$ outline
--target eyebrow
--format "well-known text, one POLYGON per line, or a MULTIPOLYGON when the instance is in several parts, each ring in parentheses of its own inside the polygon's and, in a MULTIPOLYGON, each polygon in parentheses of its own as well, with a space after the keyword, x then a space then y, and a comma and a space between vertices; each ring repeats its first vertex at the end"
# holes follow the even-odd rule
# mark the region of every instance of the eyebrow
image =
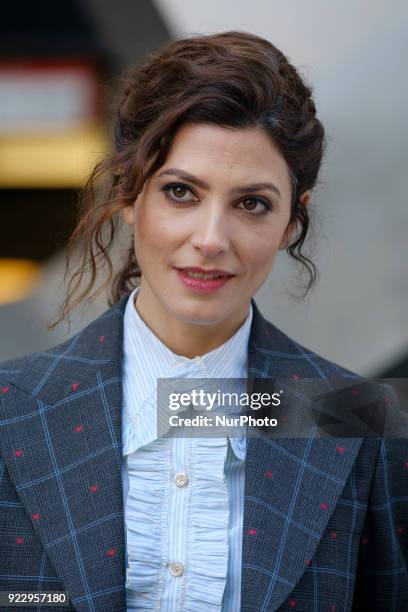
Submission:
MULTIPOLYGON (((167 175, 176 176, 181 179, 188 181, 203 189, 210 190, 210 184, 185 171, 175 168, 171 168, 164 171, 158 175, 158 178, 167 175)), ((233 193, 242 194, 248 194, 254 191, 269 190, 276 194, 281 199, 281 194, 278 188, 274 183, 268 182, 260 182, 257 183, 246 185, 232 190, 233 193)))

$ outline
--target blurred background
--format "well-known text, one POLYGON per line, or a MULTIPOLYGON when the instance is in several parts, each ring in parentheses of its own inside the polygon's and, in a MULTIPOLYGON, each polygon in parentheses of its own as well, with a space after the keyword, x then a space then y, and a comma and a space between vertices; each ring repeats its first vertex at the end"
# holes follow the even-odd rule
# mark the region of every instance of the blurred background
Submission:
POLYGON ((408 49, 408 4, 403 0, 364 0, 279 2, 272 0, 188 0, 67 0, 63 2, 14 0, 2 14, 0 33, 0 361, 47 348, 74 334, 108 307, 104 293, 87 310, 75 312, 70 329, 63 323, 50 332, 47 328, 64 296, 64 248, 75 224, 79 191, 92 166, 109 148, 108 113, 121 73, 140 56, 176 36, 241 28, 265 37, 280 48, 313 87, 318 113, 327 131, 328 148, 319 183, 313 197, 315 236, 312 256, 321 271, 321 281, 305 300, 295 300, 299 278, 295 265, 282 252, 270 278, 254 298, 264 315, 294 339, 339 364, 366 376, 408 377, 408 286, 406 236, 408 227, 407 189, 406 184, 408 83, 405 69, 408 49))

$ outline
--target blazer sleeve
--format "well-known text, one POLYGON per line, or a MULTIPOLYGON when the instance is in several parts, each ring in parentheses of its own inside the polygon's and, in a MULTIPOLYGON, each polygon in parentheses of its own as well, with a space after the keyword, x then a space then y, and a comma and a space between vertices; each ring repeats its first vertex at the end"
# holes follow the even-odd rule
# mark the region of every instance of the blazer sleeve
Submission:
POLYGON ((372 610, 379 612, 403 612, 408 611, 408 428, 403 426, 407 421, 406 410, 401 410, 395 392, 392 388, 384 385, 386 401, 383 436, 379 440, 379 449, 374 478, 367 507, 367 511, 361 537, 353 607, 353 611, 372 610), (398 437, 398 432, 407 437, 398 437))

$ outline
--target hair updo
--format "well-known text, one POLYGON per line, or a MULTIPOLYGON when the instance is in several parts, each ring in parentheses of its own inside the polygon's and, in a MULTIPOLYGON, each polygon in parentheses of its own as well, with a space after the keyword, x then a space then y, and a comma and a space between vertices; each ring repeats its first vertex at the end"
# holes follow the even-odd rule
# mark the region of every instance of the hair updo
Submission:
POLYGON ((113 118, 113 146, 109 157, 96 165, 83 190, 80 220, 68 244, 66 276, 69 270, 70 253, 73 245, 80 243, 80 264, 70 279, 66 298, 61 308, 61 321, 77 305, 87 298, 91 300, 111 282, 110 304, 116 303, 136 286, 140 273, 132 243, 122 267, 113 278, 113 267, 109 252, 117 235, 120 210, 134 202, 146 181, 164 163, 176 131, 186 122, 205 123, 234 128, 261 127, 270 136, 288 165, 292 191, 290 223, 296 221, 299 230, 296 239, 287 249, 290 256, 305 266, 308 275, 307 292, 317 278, 317 269, 311 260, 301 252, 309 227, 309 216, 301 195, 315 187, 324 149, 324 128, 317 118, 311 90, 282 52, 264 38, 246 32, 231 31, 212 35, 200 35, 177 40, 146 56, 126 72, 113 118), (100 288, 92 292, 99 269, 108 267, 108 278, 100 288), (88 275, 87 285, 81 290, 82 280, 88 275))

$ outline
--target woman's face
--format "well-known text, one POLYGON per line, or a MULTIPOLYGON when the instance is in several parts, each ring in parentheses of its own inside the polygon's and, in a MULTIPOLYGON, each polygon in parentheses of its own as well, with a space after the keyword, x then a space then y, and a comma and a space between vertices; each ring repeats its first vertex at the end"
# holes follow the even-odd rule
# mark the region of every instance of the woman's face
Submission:
POLYGON ((123 219, 133 226, 135 252, 142 274, 138 303, 147 315, 159 317, 167 323, 174 321, 190 325, 220 326, 225 330, 239 327, 247 315, 251 298, 263 284, 271 271, 278 250, 286 248, 290 237, 288 225, 291 205, 291 188, 287 164, 267 134, 260 128, 229 129, 207 124, 184 124, 176 134, 164 165, 145 184, 134 205, 123 209, 123 219), (205 271, 216 269, 230 275, 228 279, 210 280, 188 277, 185 268, 200 268, 205 271))

